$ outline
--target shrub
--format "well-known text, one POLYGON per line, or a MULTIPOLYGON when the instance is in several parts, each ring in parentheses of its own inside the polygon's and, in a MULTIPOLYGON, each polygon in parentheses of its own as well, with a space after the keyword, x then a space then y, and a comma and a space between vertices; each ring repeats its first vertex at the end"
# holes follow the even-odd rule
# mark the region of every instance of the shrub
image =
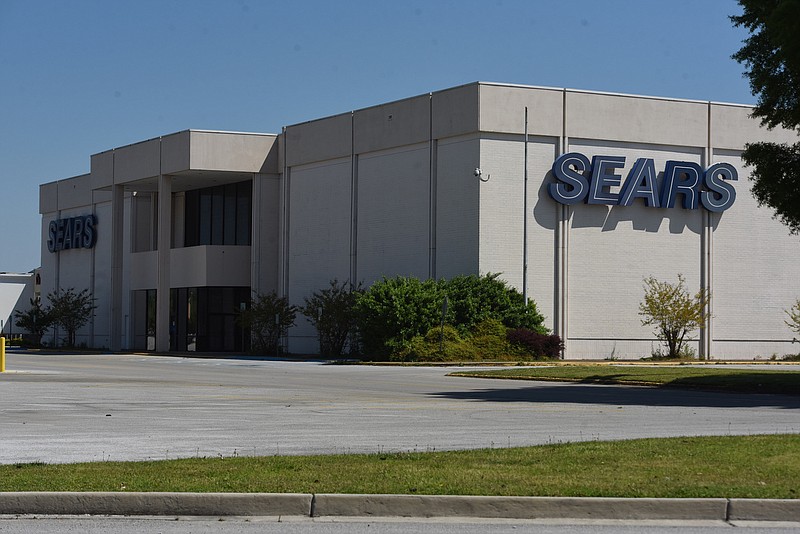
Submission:
POLYGON ((478 359, 487 360, 501 360, 513 356, 514 350, 507 337, 508 329, 498 319, 486 319, 477 325, 469 338, 469 342, 474 348, 478 359))
POLYGON ((512 329, 508 333, 508 340, 512 345, 517 347, 535 358, 542 358, 557 359, 561 357, 564 349, 564 344, 560 336, 553 334, 544 334, 525 328, 512 329))
POLYGON ((432 327, 424 336, 416 336, 407 342, 398 350, 391 354, 390 359, 394 361, 472 361, 476 359, 476 351, 469 341, 462 338, 457 329, 449 325, 432 327))
POLYGON ((690 335, 692 331, 703 327, 708 317, 706 305, 710 297, 710 293, 701 289, 692 297, 686 289, 684 277, 679 273, 677 285, 659 281, 651 276, 644 280, 644 301, 640 303, 639 314, 645 318, 641 321, 643 326, 654 326, 654 333, 658 339, 662 341, 666 347, 667 351, 664 357, 672 359, 684 357, 688 354, 684 346, 686 340, 691 339, 690 335))
MULTIPOLYGON (((447 298, 447 306, 444 321, 455 328, 463 338, 474 337, 474 331, 478 325, 487 320, 495 320, 506 327, 517 328, 524 327, 543 334, 548 331, 542 325, 544 319, 533 302, 525 303, 522 295, 499 278, 499 274, 488 274, 484 276, 458 276, 448 280, 432 281, 406 277, 385 278, 375 284, 360 296, 357 303, 358 325, 363 339, 365 352, 371 357, 383 358, 408 346, 409 342, 416 336, 425 336, 431 329, 440 325, 442 320, 443 304, 447 298)), ((483 349, 495 354, 502 352, 503 341, 499 345, 485 341, 483 349)))
POLYGON ((252 298, 248 308, 239 313, 237 320, 242 327, 250 329, 251 337, 253 344, 252 351, 258 353, 279 354, 279 339, 286 334, 289 328, 294 325, 296 314, 298 310, 297 306, 290 305, 286 297, 278 297, 275 291, 267 294, 259 294, 252 298))
POLYGON ((545 318, 539 313, 535 304, 531 300, 526 304, 522 295, 499 278, 500 273, 490 273, 483 276, 467 275, 457 276, 449 280, 438 281, 442 291, 448 296, 448 314, 447 321, 456 326, 463 335, 471 332, 476 325, 488 319, 496 319, 509 328, 525 327, 545 334, 546 330, 542 324, 545 318))
POLYGON ((356 324, 355 306, 359 296, 363 291, 360 284, 352 288, 348 282, 340 283, 335 279, 330 282, 330 287, 317 291, 309 298, 305 298, 305 306, 300 310, 309 320, 317 330, 320 347, 320 355, 325 356, 341 356, 349 337, 351 340, 351 352, 355 352, 355 344, 354 339, 356 324))
POLYGON ((399 350, 415 336, 421 336, 440 323, 444 296, 436 282, 432 280, 421 281, 415 278, 398 276, 393 278, 383 278, 358 297, 356 305, 357 320, 365 351, 368 356, 379 359, 383 359, 393 352, 399 350))

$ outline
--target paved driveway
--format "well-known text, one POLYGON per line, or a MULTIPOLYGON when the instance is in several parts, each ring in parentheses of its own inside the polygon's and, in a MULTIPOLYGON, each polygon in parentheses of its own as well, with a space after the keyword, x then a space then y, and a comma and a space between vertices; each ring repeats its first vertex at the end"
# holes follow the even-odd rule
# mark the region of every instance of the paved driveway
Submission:
POLYGON ((800 432, 800 397, 728 394, 632 387, 488 380, 447 377, 448 369, 327 365, 319 362, 256 361, 244 359, 200 359, 131 355, 46 355, 10 353, 5 374, 0 375, 0 463, 154 459, 182 457, 434 450, 516 446, 558 442, 670 436, 800 432))

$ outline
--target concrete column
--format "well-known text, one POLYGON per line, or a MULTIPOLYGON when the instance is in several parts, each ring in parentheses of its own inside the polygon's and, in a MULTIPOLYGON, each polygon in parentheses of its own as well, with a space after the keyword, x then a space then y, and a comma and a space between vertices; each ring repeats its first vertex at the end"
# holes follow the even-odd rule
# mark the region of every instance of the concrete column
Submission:
POLYGON ((261 217, 263 176, 260 174, 253 174, 252 183, 251 216, 251 279, 250 283, 251 287, 251 294, 255 295, 262 292, 261 283, 261 217))
POLYGON ((169 326, 170 298, 170 255, 171 251, 172 187, 171 176, 160 175, 158 185, 158 237, 157 260, 158 268, 156 306, 156 352, 165 352, 169 350, 169 338, 170 330, 169 326))
POLYGON ((124 187, 120 185, 113 185, 111 209, 112 213, 111 228, 111 246, 112 250, 111 267, 111 317, 110 348, 113 352, 122 350, 123 315, 122 310, 123 283, 122 281, 124 252, 123 248, 124 238, 124 187))

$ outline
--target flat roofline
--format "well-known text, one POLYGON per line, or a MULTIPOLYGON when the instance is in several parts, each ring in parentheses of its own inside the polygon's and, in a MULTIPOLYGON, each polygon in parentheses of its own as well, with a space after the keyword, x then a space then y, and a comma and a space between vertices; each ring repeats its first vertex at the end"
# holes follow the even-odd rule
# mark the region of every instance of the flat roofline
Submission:
POLYGON ((525 88, 544 90, 549 90, 562 91, 574 93, 591 94, 610 96, 616 96, 630 98, 635 98, 676 102, 697 103, 750 108, 755 107, 751 104, 735 103, 709 100, 689 99, 683 98, 646 95, 631 93, 612 92, 593 90, 570 88, 561 88, 519 84, 513 84, 498 82, 477 82, 478 84, 483 85, 525 88))
POLYGON ((185 129, 179 131, 157 136, 131 143, 115 147, 99 152, 93 154, 90 156, 96 156, 122 149, 177 135, 185 133, 207 133, 214 134, 239 135, 276 137, 280 134, 253 132, 231 131, 203 129, 185 129))
POLYGON ((600 95, 674 102, 694 103, 746 108, 753 108, 753 104, 746 104, 683 98, 645 95, 630 93, 612 92, 562 87, 556 87, 483 81, 475 81, 400 99, 359 108, 344 112, 299 122, 284 126, 284 129, 316 122, 359 112, 391 104, 399 103, 428 95, 431 96, 456 89, 473 86, 484 86, 507 87, 572 93, 600 95))

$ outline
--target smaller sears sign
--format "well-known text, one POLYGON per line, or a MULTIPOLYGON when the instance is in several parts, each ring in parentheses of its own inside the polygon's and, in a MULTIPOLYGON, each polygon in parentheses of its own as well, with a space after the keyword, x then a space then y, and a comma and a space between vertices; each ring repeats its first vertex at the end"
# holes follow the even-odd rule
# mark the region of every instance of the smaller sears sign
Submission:
POLYGON ((47 244, 48 250, 52 253, 67 249, 81 248, 85 248, 89 249, 95 246, 97 239, 97 217, 93 214, 83 216, 57 219, 49 223, 48 238, 47 244))

